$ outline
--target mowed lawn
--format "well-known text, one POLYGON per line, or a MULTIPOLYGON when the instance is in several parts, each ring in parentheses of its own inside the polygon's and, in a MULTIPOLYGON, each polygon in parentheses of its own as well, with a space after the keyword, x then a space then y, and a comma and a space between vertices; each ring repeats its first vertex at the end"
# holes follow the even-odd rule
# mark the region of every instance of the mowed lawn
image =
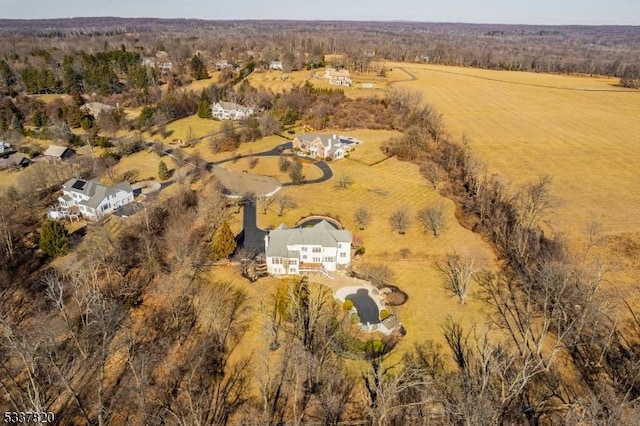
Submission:
POLYGON ((330 85, 323 77, 325 72, 325 68, 297 71, 291 72, 275 71, 271 70, 267 71, 256 71, 249 76, 248 80, 251 85, 257 88, 262 88, 276 93, 280 93, 303 85, 309 81, 314 87, 336 89, 342 90, 347 97, 356 98, 382 97, 390 85, 395 83, 404 81, 410 78, 400 69, 389 69, 385 77, 380 76, 379 73, 371 72, 364 73, 352 72, 351 75, 353 83, 351 87, 335 86, 330 85), (374 86, 370 88, 364 88, 363 83, 369 83, 374 86))
MULTIPOLYGON (((483 306, 472 298, 463 307, 444 290, 441 279, 435 267, 435 262, 447 252, 453 250, 486 259, 488 268, 493 264, 493 255, 489 246, 477 235, 459 225, 455 220, 453 203, 437 194, 420 175, 416 165, 391 158, 372 166, 350 158, 330 163, 335 177, 327 182, 310 185, 284 187, 279 194, 290 196, 297 204, 297 208, 286 210, 283 216, 279 218, 277 205, 271 206, 267 214, 258 213, 258 224, 264 228, 278 226, 281 222, 291 226, 302 217, 314 213, 325 213, 339 218, 345 227, 353 232, 355 238, 361 240, 366 250, 364 257, 354 262, 356 271, 362 262, 383 263, 392 268, 396 275, 395 283, 410 295, 409 301, 397 309, 397 314, 408 330, 408 334, 401 345, 408 348, 414 343, 431 338, 443 344, 441 327, 448 316, 460 320, 466 325, 484 322, 483 306), (438 238, 424 232, 415 220, 415 215, 422 207, 442 204, 446 212, 447 227, 438 238), (406 235, 400 235, 391 228, 389 218, 394 210, 400 207, 407 207, 412 223, 406 235), (372 216, 371 223, 361 232, 353 220, 353 213, 359 206, 364 206, 370 210, 372 216), (353 179, 353 185, 344 191, 334 188, 335 183, 344 173, 353 179)), ((379 149, 379 143, 364 143, 357 150, 374 151, 379 149)), ((362 152, 367 156, 373 153, 362 152)))
POLYGON ((556 230, 575 236, 583 233, 589 223, 595 221, 600 223, 604 232, 612 234, 624 231, 640 232, 640 215, 635 214, 640 204, 640 167, 640 92, 616 87, 617 79, 484 70, 443 66, 393 63, 387 65, 414 75, 415 80, 398 83, 397 86, 423 91, 425 100, 435 105, 454 137, 468 136, 472 148, 485 162, 491 171, 505 176, 514 183, 524 183, 544 174, 553 176, 552 191, 557 200, 556 214, 551 218, 556 230))

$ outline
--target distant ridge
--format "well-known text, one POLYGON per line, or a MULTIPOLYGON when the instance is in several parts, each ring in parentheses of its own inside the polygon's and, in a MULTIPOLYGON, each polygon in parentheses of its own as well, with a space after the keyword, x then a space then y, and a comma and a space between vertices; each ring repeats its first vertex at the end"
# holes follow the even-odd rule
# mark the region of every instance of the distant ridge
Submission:
POLYGON ((533 29, 587 29, 592 28, 617 30, 636 29, 640 26, 626 25, 543 25, 521 24, 496 24, 453 22, 425 22, 409 20, 391 20, 387 21, 373 20, 290 20, 286 19, 250 20, 206 20, 195 18, 152 18, 104 16, 100 17, 83 17, 36 19, 0 19, 0 33, 29 34, 35 34, 53 31, 102 30, 116 30, 146 31, 160 26, 178 29, 188 29, 189 25, 195 23, 208 26, 224 26, 241 24, 256 25, 275 22, 288 24, 295 27, 296 24, 311 23, 316 27, 331 26, 339 26, 346 23, 359 25, 374 24, 382 29, 404 26, 441 31, 454 29, 463 30, 482 30, 486 31, 494 29, 502 30, 533 29))

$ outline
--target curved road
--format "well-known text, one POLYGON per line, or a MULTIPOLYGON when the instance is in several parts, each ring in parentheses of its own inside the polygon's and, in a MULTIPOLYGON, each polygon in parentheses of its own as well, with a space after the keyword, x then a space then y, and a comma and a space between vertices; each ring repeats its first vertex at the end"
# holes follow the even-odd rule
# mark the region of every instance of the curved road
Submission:
MULTIPOLYGON (((218 166, 227 162, 250 157, 268 157, 273 156, 277 157, 283 155, 289 157, 295 157, 297 154, 282 154, 284 150, 292 148, 292 142, 288 142, 278 145, 270 150, 257 153, 247 154, 211 163, 212 166, 218 166)), ((313 184, 327 181, 333 177, 333 173, 328 164, 325 161, 317 160, 310 164, 312 164, 318 168, 323 174, 320 178, 305 181, 304 184, 313 184)), ((294 183, 286 183, 282 186, 290 186, 294 183)))
MULTIPOLYGON (((262 229, 257 226, 257 200, 253 197, 245 200, 243 207, 243 247, 250 250, 257 255, 264 253, 264 238, 268 232, 262 229)), ((229 161, 250 157, 264 157, 284 155, 290 157, 296 156, 296 154, 283 154, 284 150, 292 148, 292 143, 288 142, 279 145, 267 151, 243 155, 237 157, 210 163, 209 166, 219 166, 229 161)), ((325 161, 316 160, 312 164, 322 171, 323 175, 319 178, 305 181, 304 184, 313 184, 327 181, 333 177, 333 171, 325 161)), ((287 183, 282 186, 290 186, 294 183, 287 183)))

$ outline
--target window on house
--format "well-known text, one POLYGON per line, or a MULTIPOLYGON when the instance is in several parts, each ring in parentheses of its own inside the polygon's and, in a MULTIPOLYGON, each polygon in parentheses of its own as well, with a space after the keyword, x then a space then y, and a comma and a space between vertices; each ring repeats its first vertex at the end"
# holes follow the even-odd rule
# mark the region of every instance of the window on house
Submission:
POLYGON ((345 256, 346 258, 346 254, 347 253, 344 252, 340 253, 340 257, 344 258, 345 256))
POLYGON ((326 262, 335 262, 335 257, 331 256, 327 257, 325 257, 324 260, 326 262))
POLYGON ((303 260, 307 260, 307 255, 303 255, 302 258, 303 260))
POLYGON ((321 253, 321 247, 313 247, 312 252, 315 253, 321 253))
POLYGON ((274 257, 273 260, 273 264, 277 265, 281 265, 283 262, 282 258, 276 257, 274 257))
POLYGON ((305 252, 309 249, 307 247, 303 246, 301 249, 301 251, 305 252))

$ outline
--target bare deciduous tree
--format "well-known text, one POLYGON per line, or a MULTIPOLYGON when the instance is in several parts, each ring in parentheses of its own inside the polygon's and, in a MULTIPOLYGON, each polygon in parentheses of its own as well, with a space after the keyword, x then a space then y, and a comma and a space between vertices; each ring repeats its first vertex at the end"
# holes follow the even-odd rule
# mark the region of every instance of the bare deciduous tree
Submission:
POLYGON ((369 211, 366 207, 362 206, 355 211, 354 215, 354 219, 357 225, 360 230, 364 230, 365 228, 368 224, 370 220, 371 216, 369 211))
POLYGON ((303 172, 303 166, 301 162, 297 161, 293 161, 289 168, 289 176, 293 184, 298 185, 303 184, 305 180, 305 176, 303 172))
POLYGON ((352 178, 349 174, 343 173, 340 177, 336 182, 334 186, 336 190, 345 190, 350 187, 353 183, 353 179, 352 178))
POLYGON ((420 169, 421 174, 426 178, 433 187, 435 191, 438 187, 438 186, 442 180, 443 176, 443 172, 439 166, 435 163, 431 161, 426 162, 421 164, 420 169))
POLYGON ((407 207, 401 207, 394 211, 389 220, 392 228, 400 234, 405 234, 410 225, 410 219, 407 207))
POLYGON ((386 264, 381 264, 363 263, 359 269, 360 274, 378 288, 381 288, 388 284, 392 281, 394 277, 394 273, 386 264))
POLYGON ((280 217, 284 215, 285 210, 295 208, 297 205, 294 200, 290 197, 286 195, 285 195, 278 197, 278 205, 279 209, 278 214, 280 217))
POLYGON ((461 303, 464 303, 475 275, 481 271, 483 263, 474 256, 462 255, 454 251, 447 254, 443 260, 437 263, 437 267, 444 279, 445 288, 456 296, 461 303))
POLYGON ((531 230, 534 227, 544 223, 553 208, 555 204, 550 192, 550 187, 553 179, 547 175, 541 177, 534 183, 526 185, 516 196, 515 202, 520 216, 520 221, 525 229, 531 230))
POLYGON ((445 210, 443 204, 437 204, 439 205, 426 207, 420 210, 417 214, 416 218, 419 223, 423 226, 424 232, 431 231, 436 238, 445 224, 445 210))

